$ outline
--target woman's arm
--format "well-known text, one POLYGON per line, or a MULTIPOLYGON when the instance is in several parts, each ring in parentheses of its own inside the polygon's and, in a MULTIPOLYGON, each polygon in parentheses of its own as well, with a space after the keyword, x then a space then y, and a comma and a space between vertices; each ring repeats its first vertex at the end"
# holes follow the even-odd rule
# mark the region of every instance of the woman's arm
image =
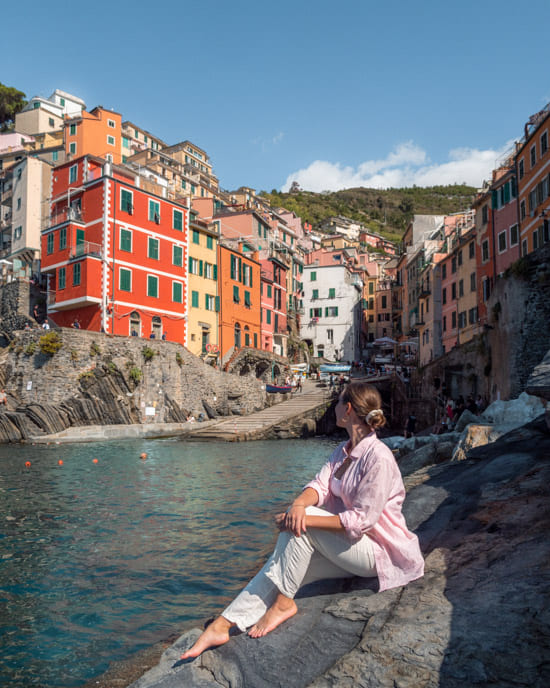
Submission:
POLYGON ((276 521, 280 530, 288 530, 298 537, 310 527, 343 532, 344 528, 338 515, 326 516, 306 515, 306 507, 316 505, 318 502, 319 496, 314 488, 307 487, 295 500, 287 512, 276 516, 276 521))

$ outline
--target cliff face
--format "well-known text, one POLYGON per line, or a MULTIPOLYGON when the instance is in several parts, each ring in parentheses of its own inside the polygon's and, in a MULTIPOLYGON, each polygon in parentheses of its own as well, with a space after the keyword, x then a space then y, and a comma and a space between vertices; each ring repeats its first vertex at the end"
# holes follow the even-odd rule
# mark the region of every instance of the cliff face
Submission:
POLYGON ((17 441, 43 433, 50 434, 71 426, 101 424, 156 423, 184 422, 188 414, 206 413, 203 400, 219 414, 245 414, 264 407, 266 395, 261 382, 253 376, 236 376, 213 369, 178 344, 163 341, 111 336, 79 330, 56 330, 61 346, 53 355, 42 353, 40 343, 45 331, 32 330, 18 333, 4 353, 0 369, 0 383, 5 389, 8 399, 7 408, 0 406, 0 441, 17 441))
POLYGON ((191 665, 178 664, 179 655, 198 637, 199 629, 189 631, 164 653, 161 663, 133 684, 131 688, 170 688, 177 685, 201 688, 224 686, 346 688, 395 688, 489 686, 545 688, 550 684, 548 645, 550 621, 550 429, 545 415, 500 437, 493 443, 470 449, 464 461, 449 460, 417 470, 405 478, 408 494, 404 509, 409 525, 418 533, 426 560, 425 577, 404 587, 377 594, 374 580, 355 579, 351 582, 326 582, 305 589, 298 603, 299 614, 259 641, 241 634, 220 648, 206 652, 191 665))

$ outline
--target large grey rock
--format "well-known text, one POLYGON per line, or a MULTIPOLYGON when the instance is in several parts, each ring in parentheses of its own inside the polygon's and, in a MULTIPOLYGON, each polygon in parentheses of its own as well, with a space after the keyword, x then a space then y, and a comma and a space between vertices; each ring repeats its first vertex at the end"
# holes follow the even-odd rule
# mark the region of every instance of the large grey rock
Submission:
POLYGON ((479 424, 484 422, 489 423, 485 419, 474 414, 467 409, 465 409, 462 413, 458 419, 456 424, 454 428, 455 432, 462 433, 466 426, 472 423, 479 424))
POLYGON ((480 416, 490 423, 496 425, 501 425, 510 429, 524 425, 544 413, 547 405, 539 398, 523 392, 518 398, 507 401, 494 401, 480 416))
POLYGON ((535 367, 526 384, 526 392, 531 395, 541 397, 547 400, 550 400, 550 350, 549 350, 540 364, 535 367))
POLYGON ((192 664, 172 667, 183 650, 191 644, 199 631, 187 632, 168 653, 161 664, 134 684, 132 688, 218 687, 309 686, 317 688, 393 688, 495 686, 522 688, 547 688, 550 683, 550 667, 548 645, 550 621, 550 525, 549 493, 550 477, 550 434, 542 417, 499 438, 496 442, 470 449, 466 460, 425 467, 405 478, 408 494, 404 507, 409 526, 417 530, 426 559, 426 576, 404 587, 375 594, 357 578, 346 591, 300 599, 298 615, 264 638, 255 641, 241 634, 222 647, 206 653, 192 664))

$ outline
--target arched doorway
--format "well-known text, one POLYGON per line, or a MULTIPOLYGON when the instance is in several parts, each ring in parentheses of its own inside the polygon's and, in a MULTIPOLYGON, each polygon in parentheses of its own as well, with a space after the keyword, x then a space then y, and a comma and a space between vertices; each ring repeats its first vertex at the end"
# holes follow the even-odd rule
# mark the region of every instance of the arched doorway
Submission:
POLYGON ((154 334, 156 339, 160 339, 162 335, 162 321, 160 317, 155 315, 152 319, 152 331, 154 334))
POLYGON ((141 320, 140 315, 137 311, 133 311, 130 315, 129 326, 129 332, 130 336, 137 336, 137 337, 141 336, 141 320))
POLYGON ((247 347, 251 346, 250 345, 250 330, 249 326, 245 325, 244 330, 245 333, 244 338, 244 345, 247 347))
POLYGON ((235 323, 234 330, 234 347, 237 349, 241 347, 241 328, 239 323, 235 323))

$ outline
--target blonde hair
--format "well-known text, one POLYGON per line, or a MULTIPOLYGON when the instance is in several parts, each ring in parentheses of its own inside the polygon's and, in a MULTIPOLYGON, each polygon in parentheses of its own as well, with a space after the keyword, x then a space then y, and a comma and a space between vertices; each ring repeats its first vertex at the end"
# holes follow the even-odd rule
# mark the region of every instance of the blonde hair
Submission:
POLYGON ((356 381, 348 384, 342 394, 342 401, 345 403, 350 403, 358 416, 366 424, 375 429, 382 427, 386 424, 386 419, 381 408, 382 404, 381 396, 377 389, 373 386, 363 382, 356 381))

